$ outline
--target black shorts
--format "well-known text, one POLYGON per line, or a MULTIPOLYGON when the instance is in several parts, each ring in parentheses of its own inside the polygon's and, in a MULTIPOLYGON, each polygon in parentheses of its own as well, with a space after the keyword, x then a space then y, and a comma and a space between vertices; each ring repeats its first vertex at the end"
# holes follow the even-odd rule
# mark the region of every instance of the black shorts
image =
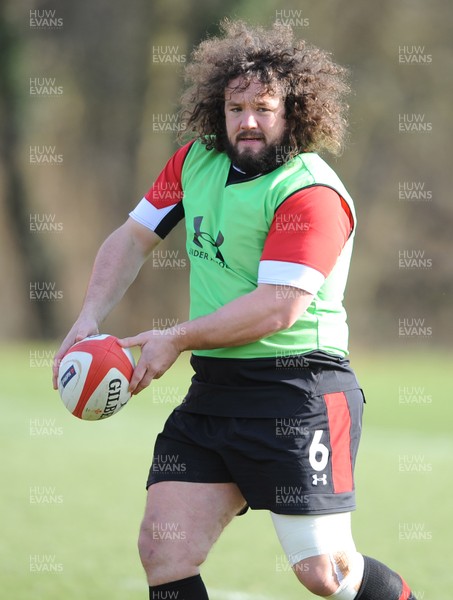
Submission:
MULTIPOLYGON (((284 416, 251 417, 222 416, 192 412, 189 404, 173 411, 157 438, 147 486, 162 481, 177 481, 215 483, 233 482, 237 484, 251 509, 266 509, 281 514, 319 514, 352 511, 355 507, 355 499, 353 471, 360 438, 364 397, 352 371, 343 364, 341 369, 316 367, 316 378, 310 368, 306 373, 306 382, 300 385, 298 406, 292 403, 291 414, 284 416)), ((259 392, 252 401, 252 387, 248 391, 250 403, 259 402, 259 392)), ((284 388, 282 384, 279 400, 284 401, 284 388)), ((304 373, 298 373, 298 379, 304 378, 304 373)))

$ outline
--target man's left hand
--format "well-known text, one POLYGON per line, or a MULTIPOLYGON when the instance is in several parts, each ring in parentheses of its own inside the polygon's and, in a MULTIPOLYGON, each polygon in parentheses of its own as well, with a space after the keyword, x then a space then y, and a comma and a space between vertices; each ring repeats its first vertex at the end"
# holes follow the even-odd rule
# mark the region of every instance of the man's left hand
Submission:
POLYGON ((133 374, 129 387, 131 394, 136 395, 149 385, 153 379, 158 379, 172 366, 177 359, 180 353, 177 343, 177 334, 171 329, 164 330, 152 330, 141 333, 135 336, 121 339, 118 340, 121 346, 127 348, 135 346, 140 346, 141 350, 141 355, 133 374))

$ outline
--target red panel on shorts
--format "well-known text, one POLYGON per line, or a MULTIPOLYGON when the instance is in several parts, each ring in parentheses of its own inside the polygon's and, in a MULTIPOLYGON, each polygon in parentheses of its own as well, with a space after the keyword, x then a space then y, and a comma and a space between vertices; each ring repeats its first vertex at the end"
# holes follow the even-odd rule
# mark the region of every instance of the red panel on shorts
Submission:
POLYGON ((324 399, 326 403, 330 434, 330 440, 332 456, 332 474, 334 493, 341 493, 353 491, 353 477, 350 446, 350 432, 351 422, 348 404, 345 394, 342 391, 337 393, 325 394, 324 399))
POLYGON ((401 577, 403 585, 403 589, 401 594, 399 600, 408 600, 411 594, 411 591, 407 583, 401 577))

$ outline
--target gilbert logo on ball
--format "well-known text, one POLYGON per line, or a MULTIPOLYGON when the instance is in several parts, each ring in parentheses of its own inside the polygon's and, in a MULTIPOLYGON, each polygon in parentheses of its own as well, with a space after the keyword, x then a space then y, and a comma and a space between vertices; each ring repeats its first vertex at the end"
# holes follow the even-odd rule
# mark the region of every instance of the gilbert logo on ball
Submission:
POLYGON ((100 420, 116 414, 130 399, 128 388, 135 366, 135 362, 129 349, 125 349, 120 346, 116 337, 110 335, 102 334, 88 337, 72 346, 62 359, 59 367, 58 386, 60 395, 67 409, 75 416, 84 420, 100 420))

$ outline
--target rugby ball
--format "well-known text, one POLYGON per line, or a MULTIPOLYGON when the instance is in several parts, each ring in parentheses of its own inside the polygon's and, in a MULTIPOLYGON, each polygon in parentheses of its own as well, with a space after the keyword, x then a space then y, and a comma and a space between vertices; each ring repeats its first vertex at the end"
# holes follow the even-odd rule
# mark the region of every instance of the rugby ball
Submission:
POLYGON ((128 388, 135 366, 135 361, 129 349, 125 349, 120 346, 116 337, 104 334, 87 337, 73 345, 61 360, 58 377, 58 388, 61 399, 68 410, 75 416, 81 419, 90 421, 104 419, 116 414, 130 399, 128 388))

